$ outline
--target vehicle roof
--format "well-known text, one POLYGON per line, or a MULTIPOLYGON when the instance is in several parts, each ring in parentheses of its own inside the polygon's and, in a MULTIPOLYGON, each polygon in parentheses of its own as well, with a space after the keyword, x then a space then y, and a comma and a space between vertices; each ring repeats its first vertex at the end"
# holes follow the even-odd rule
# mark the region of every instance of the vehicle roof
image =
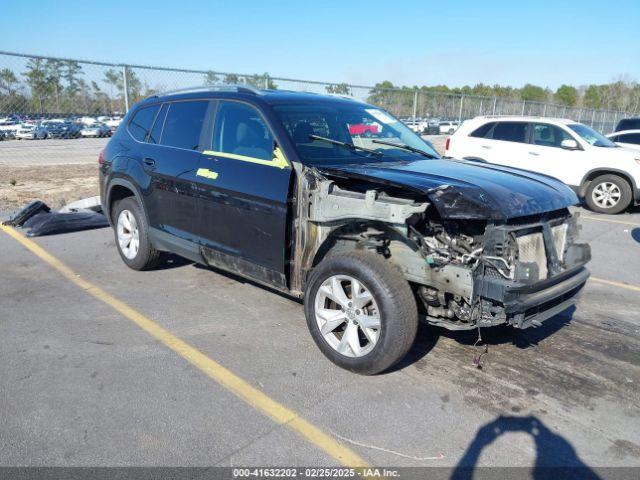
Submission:
POLYGON ((640 133, 640 129, 630 129, 628 130, 624 130, 613 132, 609 134, 606 135, 607 137, 620 135, 623 134, 631 134, 640 133))
POLYGON ((321 94, 309 92, 298 92, 286 90, 275 90, 259 89, 248 86, 241 85, 235 86, 231 85, 225 86, 196 87, 189 89, 179 90, 171 92, 160 93, 146 98, 141 103, 157 101, 163 101, 202 98, 258 99, 268 104, 295 103, 303 102, 306 103, 337 103, 364 104, 358 100, 351 97, 331 94, 321 94))
POLYGON ((571 124, 580 123, 574 120, 565 118, 547 117, 539 116, 505 115, 487 115, 485 116, 478 116, 473 118, 472 120, 481 120, 494 121, 498 120, 519 121, 543 121, 553 123, 557 123, 566 125, 571 124))

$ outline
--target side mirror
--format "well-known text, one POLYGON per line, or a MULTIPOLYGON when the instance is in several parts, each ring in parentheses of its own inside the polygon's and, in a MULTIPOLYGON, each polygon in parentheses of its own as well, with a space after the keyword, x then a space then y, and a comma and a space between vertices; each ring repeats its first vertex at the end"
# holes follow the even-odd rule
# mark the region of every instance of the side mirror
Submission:
POLYGON ((566 139, 561 142, 561 148, 568 150, 578 150, 579 146, 576 140, 572 139, 566 139))

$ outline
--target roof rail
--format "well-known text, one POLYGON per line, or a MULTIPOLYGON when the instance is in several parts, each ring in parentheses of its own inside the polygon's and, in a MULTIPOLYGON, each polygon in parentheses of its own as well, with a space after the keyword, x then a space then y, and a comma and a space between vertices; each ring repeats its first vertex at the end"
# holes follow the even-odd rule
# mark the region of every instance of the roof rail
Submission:
POLYGON ((225 91, 243 93, 248 93, 256 95, 259 95, 263 92, 259 89, 249 85, 231 84, 226 84, 222 85, 205 85, 173 90, 152 95, 147 98, 153 98, 161 96, 183 93, 193 93, 211 91, 225 91))

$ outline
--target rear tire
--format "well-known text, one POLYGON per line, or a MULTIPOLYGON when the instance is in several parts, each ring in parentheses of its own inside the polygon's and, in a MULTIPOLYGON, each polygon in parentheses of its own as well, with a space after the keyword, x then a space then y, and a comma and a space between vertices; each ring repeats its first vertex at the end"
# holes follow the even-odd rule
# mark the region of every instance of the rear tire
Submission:
POLYGON ((377 254, 366 252, 351 252, 327 257, 315 268, 308 282, 304 301, 307 324, 314 341, 326 357, 340 367, 364 375, 372 375, 384 371, 404 357, 411 347, 416 335, 418 322, 416 302, 408 282, 395 266, 377 254))
POLYGON ((113 209, 113 222, 116 244, 119 254, 126 265, 135 270, 148 270, 156 267, 161 262, 161 252, 155 249, 150 242, 148 224, 142 208, 134 197, 126 197, 116 203, 113 209))
POLYGON ((628 182, 623 178, 617 175, 611 174, 606 174, 593 179, 586 190, 585 197, 585 201, 590 209, 595 212, 609 214, 616 214, 621 212, 629 206, 632 200, 632 191, 628 182))

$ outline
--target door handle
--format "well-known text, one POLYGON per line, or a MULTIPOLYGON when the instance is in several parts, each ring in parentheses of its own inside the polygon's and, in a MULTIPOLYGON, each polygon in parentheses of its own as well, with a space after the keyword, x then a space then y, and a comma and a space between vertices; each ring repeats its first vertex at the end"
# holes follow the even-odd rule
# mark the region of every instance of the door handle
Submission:
POLYGON ((485 149, 491 149, 491 147, 486 145, 482 145, 481 147, 485 149))
POLYGON ((144 165, 147 167, 151 168, 155 168, 155 160, 149 157, 145 157, 143 160, 144 165))
POLYGON ((529 155, 535 156, 539 156, 539 153, 533 152, 529 152, 528 151, 529 155))

